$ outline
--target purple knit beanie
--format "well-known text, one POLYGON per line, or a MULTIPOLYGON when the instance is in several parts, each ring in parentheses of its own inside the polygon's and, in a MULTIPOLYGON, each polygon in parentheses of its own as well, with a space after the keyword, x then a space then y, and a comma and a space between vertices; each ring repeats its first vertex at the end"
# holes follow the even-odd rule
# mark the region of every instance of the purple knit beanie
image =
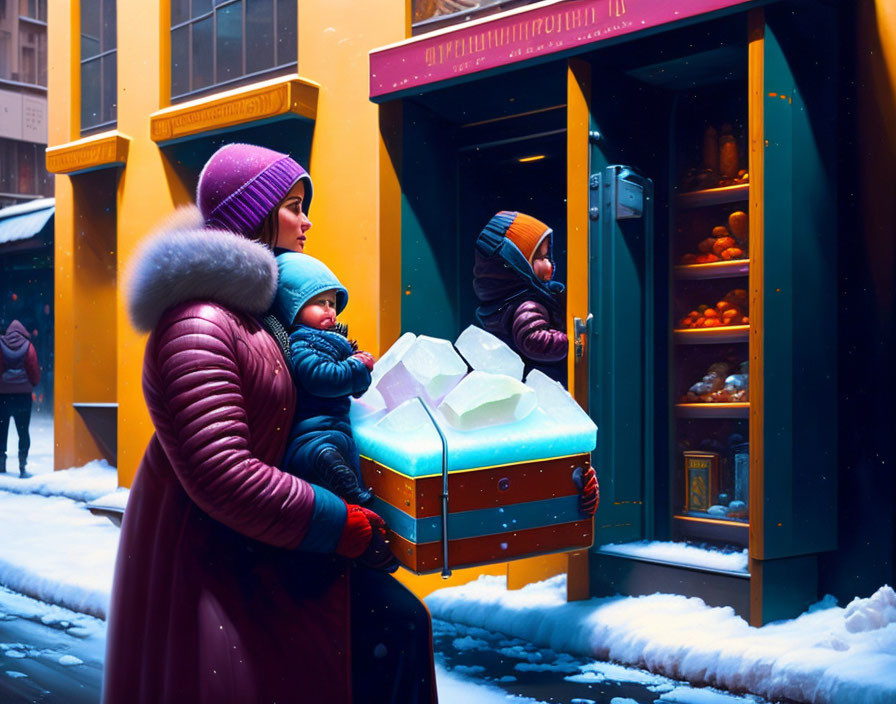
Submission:
POLYGON ((207 227, 224 229, 246 236, 254 234, 266 217, 300 179, 305 180, 305 195, 303 201, 303 212, 308 213, 312 195, 311 179, 306 170, 289 156, 263 147, 240 143, 230 143, 218 149, 204 166, 199 178, 196 201, 207 227))

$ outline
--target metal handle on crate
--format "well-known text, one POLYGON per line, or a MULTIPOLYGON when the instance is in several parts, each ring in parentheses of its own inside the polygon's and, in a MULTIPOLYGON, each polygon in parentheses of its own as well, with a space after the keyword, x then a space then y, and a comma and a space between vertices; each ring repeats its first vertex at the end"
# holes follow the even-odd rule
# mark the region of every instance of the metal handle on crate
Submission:
POLYGON ((447 529, 448 513, 448 503, 449 499, 448 492, 447 453, 447 442, 442 430, 426 404, 420 396, 415 397, 420 402, 438 433, 441 441, 442 449, 442 474, 443 484, 441 496, 442 540, 442 546, 443 566, 441 574, 442 578, 447 580, 451 575, 451 571, 448 565, 448 533, 447 529))

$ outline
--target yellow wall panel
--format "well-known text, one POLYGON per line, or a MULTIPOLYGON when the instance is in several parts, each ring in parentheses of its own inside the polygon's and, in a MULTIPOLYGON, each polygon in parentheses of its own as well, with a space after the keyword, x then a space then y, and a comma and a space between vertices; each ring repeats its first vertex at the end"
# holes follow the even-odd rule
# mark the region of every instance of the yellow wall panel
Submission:
POLYGON ((407 13, 404 2, 361 4, 344 0, 303 0, 299 5, 299 74, 321 85, 309 170, 315 186, 307 253, 320 258, 330 266, 350 292, 350 302, 342 317, 361 347, 378 356, 392 343, 401 308, 393 302, 389 309, 381 311, 379 303, 380 288, 379 177, 380 138, 377 106, 368 100, 368 51, 405 38, 407 13), (394 322, 383 340, 379 338, 378 323, 381 316, 394 322))
POLYGON ((132 138, 127 165, 122 174, 118 191, 118 259, 120 290, 117 312, 119 360, 117 389, 119 408, 118 451, 119 482, 129 486, 152 432, 152 427, 144 401, 141 382, 142 364, 146 338, 134 330, 127 318, 125 290, 127 266, 137 245, 153 228, 180 204, 188 203, 192 198, 149 135, 149 115, 167 104, 170 88, 168 2, 118 3, 118 129, 132 138))

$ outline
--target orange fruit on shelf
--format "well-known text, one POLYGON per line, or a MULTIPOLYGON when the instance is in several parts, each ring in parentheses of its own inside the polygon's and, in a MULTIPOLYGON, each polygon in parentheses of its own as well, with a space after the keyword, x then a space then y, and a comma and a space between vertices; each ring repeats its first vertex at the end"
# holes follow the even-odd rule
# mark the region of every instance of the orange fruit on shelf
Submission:
POLYGON ((737 247, 732 246, 732 247, 727 248, 720 253, 722 260, 731 260, 740 259, 744 258, 744 254, 743 250, 737 247))
POLYGON ((720 256, 726 250, 735 247, 736 243, 735 238, 725 235, 727 236, 720 236, 716 241, 712 249, 713 253, 720 256))
POLYGON ((728 225, 733 236, 740 241, 746 243, 748 239, 748 217, 746 213, 742 211, 735 211, 730 214, 728 218, 728 225))

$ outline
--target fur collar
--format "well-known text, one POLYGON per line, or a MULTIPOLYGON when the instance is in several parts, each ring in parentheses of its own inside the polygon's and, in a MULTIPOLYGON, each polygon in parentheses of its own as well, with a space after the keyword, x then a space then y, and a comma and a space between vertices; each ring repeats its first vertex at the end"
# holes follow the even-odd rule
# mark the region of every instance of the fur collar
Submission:
POLYGON ((179 209, 160 227, 142 242, 133 256, 126 276, 128 313, 134 327, 142 332, 152 331, 165 309, 190 300, 211 300, 237 312, 260 315, 270 308, 277 285, 278 269, 273 253, 261 244, 224 230, 205 229, 199 209, 193 205, 179 209))

